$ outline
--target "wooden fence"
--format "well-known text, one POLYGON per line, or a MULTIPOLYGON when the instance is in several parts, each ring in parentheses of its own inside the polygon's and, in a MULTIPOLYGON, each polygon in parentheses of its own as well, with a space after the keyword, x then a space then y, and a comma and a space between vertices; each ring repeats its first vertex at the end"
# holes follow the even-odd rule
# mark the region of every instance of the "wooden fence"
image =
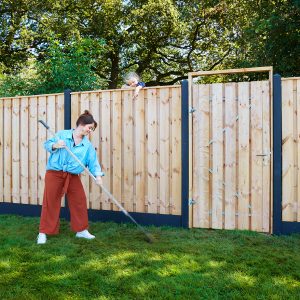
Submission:
MULTIPOLYGON (((124 206, 129 212, 142 212, 177 215, 181 213, 181 92, 180 86, 146 88, 141 91, 138 98, 133 100, 133 90, 112 90, 77 93, 72 93, 71 111, 73 126, 78 117, 85 109, 89 109, 99 122, 99 126, 91 136, 92 142, 97 149, 103 170, 107 174, 104 178, 104 184, 124 206)), ((0 100, 0 124, 2 125, 0 137, 1 149, 0 155, 3 159, 0 164, 0 186, 2 187, 0 196, 1 201, 26 204, 42 204, 45 170, 47 155, 43 147, 43 143, 48 137, 46 129, 42 126, 38 126, 38 119, 46 121, 54 131, 64 129, 64 101, 63 94, 14 98, 5 98, 0 100)), ((93 209, 110 210, 118 210, 90 179, 87 174, 82 174, 82 179, 88 199, 88 207, 93 209)))
POLYGON ((300 222, 300 170, 299 172, 300 164, 300 77, 296 78, 283 78, 282 81, 282 156, 283 163, 282 172, 282 184, 283 188, 282 197, 282 217, 283 221, 300 222))
MULTIPOLYGON (((190 217, 190 227, 236 229, 246 229, 264 232, 272 232, 272 154, 272 123, 271 92, 270 81, 200 85, 193 84, 190 92, 194 96, 192 105, 196 109, 190 122, 190 143, 192 150, 190 158, 192 165, 190 176, 191 192, 190 200, 194 199, 190 217)), ((120 201, 128 211, 179 216, 182 212, 182 181, 181 86, 146 88, 141 91, 137 99, 132 99, 132 90, 112 90, 71 93, 71 122, 73 127, 79 114, 88 108, 100 124, 92 135, 91 139, 97 150, 103 170, 106 174, 104 184, 120 201)), ((42 144, 50 136, 43 126, 38 126, 38 119, 46 121, 55 132, 64 128, 64 94, 59 94, 22 97, 0 98, 0 202, 41 205, 43 196, 45 168, 48 156, 42 144)), ((283 221, 300 222, 300 148, 299 144, 300 132, 300 78, 282 78, 282 120, 283 167, 282 176, 283 188, 282 197, 283 221)), ((88 207, 95 210, 113 211, 118 210, 90 179, 87 175, 83 174, 82 179, 88 198, 88 207)))

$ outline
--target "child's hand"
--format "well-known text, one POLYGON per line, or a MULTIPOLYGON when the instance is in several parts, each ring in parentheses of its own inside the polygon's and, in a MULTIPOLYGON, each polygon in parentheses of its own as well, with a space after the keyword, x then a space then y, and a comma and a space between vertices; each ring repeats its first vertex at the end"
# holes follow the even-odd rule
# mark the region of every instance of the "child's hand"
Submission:
POLYGON ((137 98, 138 95, 140 90, 142 87, 141 86, 137 86, 135 89, 134 94, 134 99, 137 98))

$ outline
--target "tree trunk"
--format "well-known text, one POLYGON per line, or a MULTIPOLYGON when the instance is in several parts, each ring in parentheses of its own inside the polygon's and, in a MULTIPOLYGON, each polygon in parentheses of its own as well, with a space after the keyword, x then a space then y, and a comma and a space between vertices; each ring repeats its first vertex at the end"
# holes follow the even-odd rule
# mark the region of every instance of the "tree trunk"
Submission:
POLYGON ((118 84, 119 70, 119 57, 118 53, 111 53, 110 57, 111 63, 111 72, 110 77, 109 84, 108 88, 111 89, 116 89, 118 84))

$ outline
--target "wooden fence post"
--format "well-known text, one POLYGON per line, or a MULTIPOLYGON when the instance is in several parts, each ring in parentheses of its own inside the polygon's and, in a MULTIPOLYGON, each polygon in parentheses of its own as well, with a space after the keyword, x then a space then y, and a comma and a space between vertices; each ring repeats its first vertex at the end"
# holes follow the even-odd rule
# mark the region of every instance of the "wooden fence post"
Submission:
MULTIPOLYGON (((71 91, 70 89, 66 89, 64 92, 64 129, 70 129, 72 128, 71 119, 71 91)), ((65 218, 66 220, 70 220, 70 212, 69 210, 67 197, 66 194, 64 198, 65 202, 65 210, 61 210, 61 217, 65 218)))
POLYGON ((64 92, 64 129, 71 129, 72 124, 71 123, 71 91, 70 89, 66 89, 64 92))
POLYGON ((281 77, 278 73, 273 76, 273 234, 280 234, 282 230, 282 98, 281 81, 281 77))

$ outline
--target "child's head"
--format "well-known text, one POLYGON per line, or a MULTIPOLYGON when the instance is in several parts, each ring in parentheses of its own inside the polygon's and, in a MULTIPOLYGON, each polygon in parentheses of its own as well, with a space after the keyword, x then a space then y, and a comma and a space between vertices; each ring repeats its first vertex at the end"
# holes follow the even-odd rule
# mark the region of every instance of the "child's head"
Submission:
POLYGON ((124 78, 125 82, 128 86, 135 87, 136 87, 140 79, 138 75, 134 72, 131 72, 127 74, 126 75, 124 78))

